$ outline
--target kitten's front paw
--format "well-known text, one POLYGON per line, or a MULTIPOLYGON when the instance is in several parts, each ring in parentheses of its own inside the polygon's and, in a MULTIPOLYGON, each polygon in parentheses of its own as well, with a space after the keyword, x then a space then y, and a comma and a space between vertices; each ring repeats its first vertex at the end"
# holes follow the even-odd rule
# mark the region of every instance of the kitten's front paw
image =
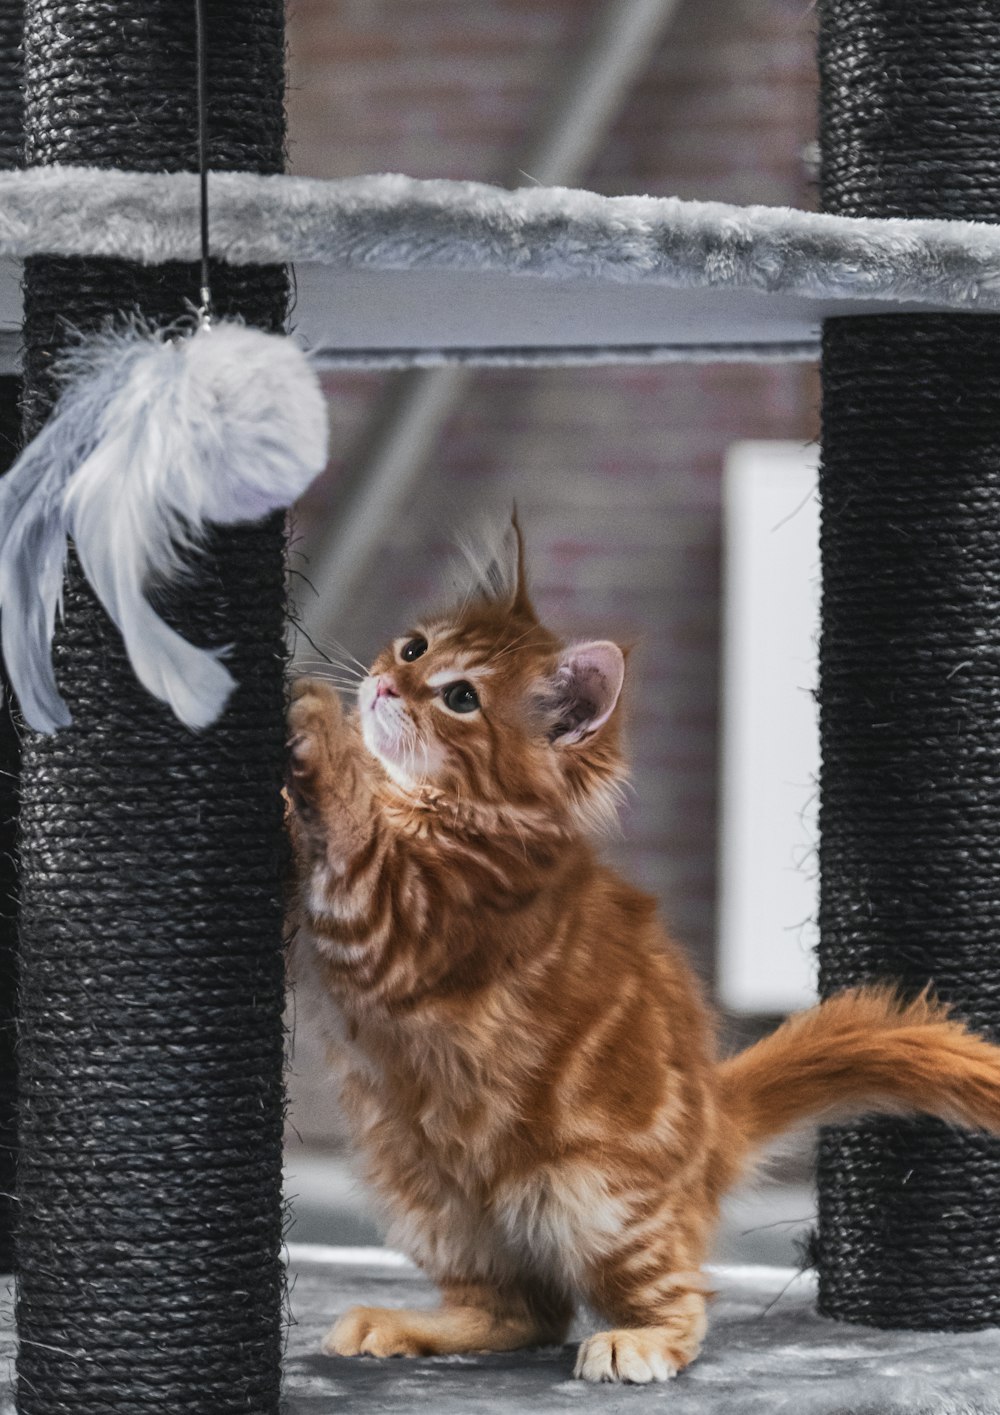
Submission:
POLYGON ((300 677, 291 684, 290 703, 287 717, 290 741, 294 742, 298 737, 317 739, 336 729, 343 717, 343 708, 339 695, 331 685, 320 679, 300 677))
POLYGON ((425 1354, 426 1346, 418 1341, 416 1334, 406 1328, 406 1312, 383 1308, 357 1307, 349 1311, 337 1321, 322 1343, 325 1354, 346 1356, 369 1355, 377 1357, 414 1356, 425 1354))
POLYGON ((677 1375, 678 1366, 664 1349, 663 1337, 655 1331, 625 1329, 595 1334, 583 1341, 579 1348, 573 1376, 592 1382, 625 1382, 643 1384, 668 1380, 677 1375))
POLYGON ((326 762, 332 733, 336 730, 343 716, 341 702, 335 690, 320 680, 302 677, 292 684, 291 701, 287 717, 289 758, 287 788, 293 800, 301 805, 308 799, 316 776, 326 762))

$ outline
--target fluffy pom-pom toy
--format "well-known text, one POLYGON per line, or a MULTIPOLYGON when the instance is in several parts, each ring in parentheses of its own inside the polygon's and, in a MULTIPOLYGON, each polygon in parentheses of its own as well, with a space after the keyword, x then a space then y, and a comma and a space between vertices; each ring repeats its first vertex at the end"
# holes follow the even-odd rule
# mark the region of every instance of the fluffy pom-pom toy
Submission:
POLYGON ((176 579, 188 567, 208 525, 254 521, 290 504, 326 465, 328 418, 316 373, 293 340, 224 320, 186 333, 152 330, 138 323, 81 340, 62 366, 63 389, 52 417, 0 482, 0 632, 9 678, 29 726, 46 733, 68 724, 71 716, 56 687, 50 648, 61 597, 68 537, 72 536, 84 573, 122 636, 138 680, 192 729, 205 728, 220 714, 235 683, 217 650, 197 649, 166 624, 148 602, 146 589, 176 579))

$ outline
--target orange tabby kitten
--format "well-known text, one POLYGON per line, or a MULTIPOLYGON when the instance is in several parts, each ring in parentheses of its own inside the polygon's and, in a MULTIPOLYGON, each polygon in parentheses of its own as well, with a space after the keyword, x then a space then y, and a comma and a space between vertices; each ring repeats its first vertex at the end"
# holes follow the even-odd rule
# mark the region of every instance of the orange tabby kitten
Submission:
POLYGON ((885 987, 848 992, 787 1022, 774 1035, 731 1060, 718 1060, 709 1016, 689 966, 657 922, 654 902, 599 862, 587 836, 608 810, 626 773, 618 741, 624 654, 609 641, 565 645, 539 623, 526 593, 516 524, 510 575, 492 569, 484 586, 455 612, 421 621, 382 652, 359 688, 357 712, 344 714, 337 694, 323 681, 297 681, 291 711, 290 817, 298 863, 298 949, 335 1007, 334 1050, 344 1105, 373 1184, 395 1219, 389 1241, 408 1252, 438 1284, 443 1299, 436 1311, 354 1308, 333 1326, 325 1349, 344 1355, 423 1355, 560 1343, 580 1300, 605 1316, 609 1328, 581 1343, 574 1371, 587 1380, 647 1382, 671 1378, 695 1357, 705 1330, 706 1285, 700 1271, 722 1198, 761 1145, 803 1119, 879 1110, 922 1110, 964 1124, 1000 1131, 1000 1052, 966 1031, 926 995, 904 1006, 885 987))

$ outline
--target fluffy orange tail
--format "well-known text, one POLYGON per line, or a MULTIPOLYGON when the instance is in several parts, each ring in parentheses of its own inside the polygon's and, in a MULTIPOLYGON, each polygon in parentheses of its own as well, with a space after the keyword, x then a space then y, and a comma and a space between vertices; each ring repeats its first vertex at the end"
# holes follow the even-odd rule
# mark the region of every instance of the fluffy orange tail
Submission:
POLYGON ((947 1008, 925 992, 914 1001, 904 1004, 889 987, 875 986, 846 991, 782 1024, 772 1035, 719 1065, 722 1102, 752 1150, 806 1120, 839 1120, 865 1113, 925 1113, 965 1126, 1000 1133, 1000 1050, 949 1017, 947 1008))

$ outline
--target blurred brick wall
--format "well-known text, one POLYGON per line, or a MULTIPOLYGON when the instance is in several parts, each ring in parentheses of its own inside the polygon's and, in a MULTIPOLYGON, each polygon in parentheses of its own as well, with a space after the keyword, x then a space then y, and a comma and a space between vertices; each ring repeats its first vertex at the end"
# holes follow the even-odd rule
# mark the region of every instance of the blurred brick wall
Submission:
POLYGON ((334 177, 389 170, 420 177, 469 178, 494 182, 505 177, 547 97, 553 77, 589 28, 596 7, 591 0, 333 0, 296 0, 289 6, 290 78, 289 107, 292 170, 316 176, 334 177))
MULTIPOLYGON (((386 536, 377 566, 335 632, 363 660, 447 582, 455 535, 486 513, 502 519, 515 496, 528 534, 536 598, 555 626, 577 636, 619 634, 635 643, 630 710, 636 789, 611 852, 632 877, 661 896, 665 915, 705 975, 710 977, 714 929, 721 468, 728 443, 743 437, 808 439, 816 434, 818 397, 812 371, 796 366, 672 366, 658 368, 479 372, 445 430, 425 476, 386 536)), ((505 182, 545 110, 552 86, 590 30, 598 6, 591 0, 499 0, 297 0, 290 12, 292 169, 329 178, 374 170, 505 182)), ((814 135, 814 27, 808 0, 681 0, 678 14, 581 185, 607 193, 637 192, 800 206, 813 204, 801 150, 814 135)), ((293 1095, 295 1123, 305 1138, 321 1138, 333 1123, 309 1028, 302 1025, 293 1095)), ((336 461, 346 457, 384 380, 361 375, 329 379, 336 461)), ((320 484, 299 509, 304 541, 329 504, 329 485, 320 484)))

